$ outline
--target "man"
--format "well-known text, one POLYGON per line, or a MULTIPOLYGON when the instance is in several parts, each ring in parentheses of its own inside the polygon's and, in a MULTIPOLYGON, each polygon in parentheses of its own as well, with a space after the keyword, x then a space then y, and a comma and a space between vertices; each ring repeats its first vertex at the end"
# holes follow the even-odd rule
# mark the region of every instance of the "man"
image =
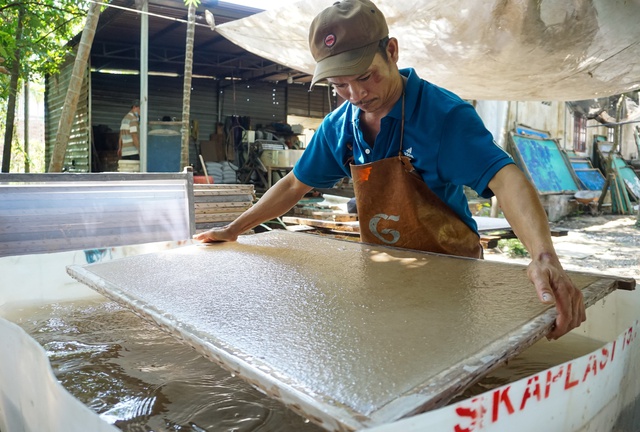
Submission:
POLYGON ((140 105, 138 100, 133 100, 130 111, 125 116, 121 122, 120 131, 118 151, 118 157, 127 160, 140 160, 140 154, 139 133, 140 105))
POLYGON ((198 234, 194 238, 203 242, 234 241, 243 232, 267 220, 280 216, 296 204, 312 187, 329 187, 347 174, 353 178, 363 241, 455 255, 480 258, 482 253, 477 232, 463 190, 463 185, 468 185, 487 198, 495 194, 514 231, 530 252, 532 259, 527 272, 542 302, 556 305, 558 315, 554 327, 547 337, 554 340, 579 325, 585 318, 584 298, 565 273, 554 250, 546 215, 536 192, 508 155, 496 145, 472 106, 450 92, 420 79, 413 69, 399 70, 397 64, 399 55, 398 40, 389 37, 385 17, 370 0, 343 0, 322 11, 311 24, 309 39, 311 51, 317 63, 312 84, 325 78, 346 102, 325 118, 293 171, 269 189, 257 204, 227 226, 198 234))

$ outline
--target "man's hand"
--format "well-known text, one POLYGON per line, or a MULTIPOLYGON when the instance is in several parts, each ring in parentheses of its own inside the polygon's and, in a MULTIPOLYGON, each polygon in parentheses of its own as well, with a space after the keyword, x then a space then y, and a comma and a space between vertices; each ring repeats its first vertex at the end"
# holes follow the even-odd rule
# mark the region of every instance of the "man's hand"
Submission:
POLYGON ((235 234, 231 233, 228 227, 223 227, 219 228, 213 228, 207 231, 194 235, 192 239, 200 241, 204 243, 209 243, 231 241, 236 241, 238 236, 235 234))
POLYGON ((527 273, 537 292, 539 299, 544 303, 556 305, 557 315, 554 327, 547 335, 547 339, 557 339, 577 327, 586 320, 585 306, 582 293, 573 283, 563 269, 558 259, 550 254, 544 254, 536 258, 529 264, 527 273))
POLYGON ((563 269, 555 252, 549 229, 547 216, 540 202, 537 192, 521 171, 512 163, 502 168, 489 183, 489 187, 496 195, 504 213, 514 232, 526 247, 532 257, 532 261, 528 268, 528 277, 535 286, 539 299, 544 303, 556 305, 557 315, 554 328, 547 335, 547 339, 556 339, 580 325, 586 318, 583 296, 582 292, 576 288, 563 269))
POLYGON ((231 241, 236 241, 239 235, 260 224, 282 215, 292 208, 312 188, 299 181, 295 176, 293 170, 276 183, 262 196, 258 202, 243 213, 236 219, 228 225, 220 228, 215 228, 193 236, 193 239, 205 243, 209 243, 231 241))

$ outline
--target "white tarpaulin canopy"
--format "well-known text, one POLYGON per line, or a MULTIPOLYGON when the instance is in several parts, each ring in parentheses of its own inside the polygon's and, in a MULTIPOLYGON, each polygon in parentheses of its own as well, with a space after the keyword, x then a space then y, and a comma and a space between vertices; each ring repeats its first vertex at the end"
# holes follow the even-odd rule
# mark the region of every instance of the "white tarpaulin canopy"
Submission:
MULTIPOLYGON (((581 100, 623 93, 640 88, 640 0, 577 0, 573 1, 541 0, 461 0, 452 3, 435 0, 416 0, 412 1, 376 0, 376 4, 387 18, 391 36, 396 37, 400 45, 399 67, 414 67, 422 78, 449 89, 468 99, 493 100, 581 100)), ((303 0, 292 5, 260 13, 243 19, 222 24, 215 30, 236 44, 260 56, 309 74, 313 72, 315 63, 308 50, 308 27, 315 15, 335 0, 303 0)))

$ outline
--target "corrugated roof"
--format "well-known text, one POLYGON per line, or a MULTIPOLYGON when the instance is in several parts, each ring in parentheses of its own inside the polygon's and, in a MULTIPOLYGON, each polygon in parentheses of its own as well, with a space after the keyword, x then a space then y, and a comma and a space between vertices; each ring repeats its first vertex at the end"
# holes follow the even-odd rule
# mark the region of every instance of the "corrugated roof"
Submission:
MULTIPOLYGON (((309 76, 269 60, 262 58, 239 47, 209 28, 205 19, 205 9, 214 15, 216 25, 226 23, 258 13, 262 10, 215 0, 203 0, 197 10, 195 40, 193 74, 219 78, 234 77, 249 80, 282 81, 287 79, 290 74, 298 81, 305 82, 309 80, 309 76)), ((140 36, 141 15, 138 4, 142 1, 128 0, 111 0, 110 5, 101 15, 92 48, 91 61, 92 68, 99 69, 139 70, 140 36)), ((150 0, 148 9, 149 15, 149 71, 156 72, 183 74, 187 24, 176 20, 187 21, 187 8, 182 0, 150 0)))

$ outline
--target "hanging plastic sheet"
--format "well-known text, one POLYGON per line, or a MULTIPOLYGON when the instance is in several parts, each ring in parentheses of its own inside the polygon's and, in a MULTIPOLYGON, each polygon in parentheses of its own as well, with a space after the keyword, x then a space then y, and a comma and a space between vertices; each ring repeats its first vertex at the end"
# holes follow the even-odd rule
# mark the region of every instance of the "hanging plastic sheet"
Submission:
MULTIPOLYGON (((449 89, 468 99, 509 100, 580 100, 628 92, 640 88, 640 63, 635 61, 640 55, 640 4, 639 0, 623 1, 600 0, 563 2, 552 0, 460 0, 453 3, 434 0, 420 0, 408 2, 377 0, 376 4, 387 18, 391 35, 399 40, 400 50, 399 67, 415 67, 422 78, 449 89)), ((308 50, 308 27, 315 15, 335 0, 305 0, 285 7, 263 12, 243 19, 219 25, 216 30, 229 40, 258 55, 303 72, 312 73, 316 65, 308 50)))
POLYGON ((0 179, 0 256, 17 255, 83 249, 92 249, 87 253, 101 253, 99 248, 164 241, 189 239, 195 230, 192 200, 193 181, 191 173, 151 174, 96 173, 76 174, 57 173, 53 174, 9 174, 0 179))

